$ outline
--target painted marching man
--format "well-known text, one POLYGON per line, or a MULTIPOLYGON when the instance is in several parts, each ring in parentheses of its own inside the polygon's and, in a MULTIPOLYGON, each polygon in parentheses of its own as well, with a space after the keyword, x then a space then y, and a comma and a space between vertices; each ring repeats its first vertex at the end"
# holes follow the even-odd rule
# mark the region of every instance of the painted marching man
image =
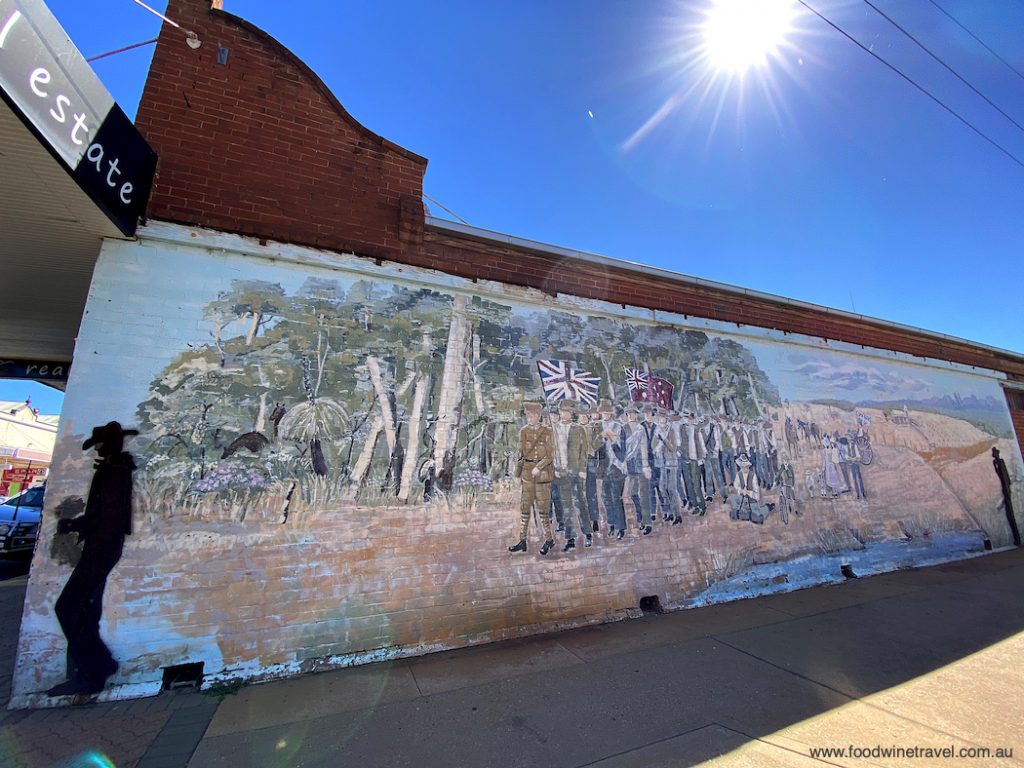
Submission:
POLYGON ((508 548, 509 552, 526 552, 528 530, 531 513, 535 511, 545 536, 545 540, 540 551, 540 555, 546 555, 554 546, 551 516, 551 487, 553 476, 552 469, 554 449, 551 427, 540 425, 543 406, 539 403, 525 403, 523 407, 526 415, 527 424, 520 431, 520 448, 516 474, 522 484, 520 507, 519 542, 508 548))
POLYGON ((558 488, 558 506, 562 506, 562 516, 566 532, 566 543, 563 552, 575 548, 575 538, 574 521, 579 523, 579 532, 585 536, 585 546, 592 546, 591 523, 587 505, 585 481, 590 438, 586 430, 572 421, 576 411, 574 401, 562 400, 558 405, 559 419, 553 424, 554 470, 554 486, 558 488))
POLYGON ((761 488, 756 474, 752 469, 752 463, 744 452, 736 458, 737 472, 731 491, 730 498, 732 506, 731 518, 761 524, 774 505, 761 505, 761 488))
POLYGON ((625 511, 622 497, 627 469, 626 464, 626 437, 625 430, 620 422, 615 419, 615 407, 610 401, 602 399, 598 409, 601 417, 599 438, 602 443, 598 451, 599 471, 603 478, 602 492, 609 526, 609 538, 614 537, 620 540, 624 538, 626 525, 625 511))

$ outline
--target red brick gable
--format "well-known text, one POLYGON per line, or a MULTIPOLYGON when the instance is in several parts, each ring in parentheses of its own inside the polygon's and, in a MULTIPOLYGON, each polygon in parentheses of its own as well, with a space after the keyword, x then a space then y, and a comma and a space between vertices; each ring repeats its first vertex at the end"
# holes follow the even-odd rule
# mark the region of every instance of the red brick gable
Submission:
POLYGON ((209 0, 171 0, 166 14, 186 29, 195 30, 203 45, 197 51, 187 47, 182 30, 163 25, 137 115, 136 124, 159 155, 159 164, 147 215, 152 218, 281 241, 386 258, 398 258, 407 246, 420 244, 423 234, 422 182, 427 160, 369 131, 350 116, 315 73, 269 35, 241 19, 220 10, 211 10, 209 0))

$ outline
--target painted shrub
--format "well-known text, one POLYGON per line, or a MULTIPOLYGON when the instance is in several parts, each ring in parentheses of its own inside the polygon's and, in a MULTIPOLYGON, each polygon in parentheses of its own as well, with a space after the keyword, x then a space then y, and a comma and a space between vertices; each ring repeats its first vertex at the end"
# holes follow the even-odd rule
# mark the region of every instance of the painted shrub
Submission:
MULTIPOLYGON (((1019 478, 1019 455, 996 377, 951 366, 915 364, 752 329, 730 334, 715 325, 492 285, 481 287, 406 268, 366 274, 362 261, 337 259, 348 272, 146 241, 105 246, 76 354, 42 537, 53 539, 57 507, 87 492, 90 460, 79 451, 85 426, 116 418, 141 432, 126 445, 137 460, 135 528, 108 587, 102 631, 121 666, 110 697, 152 692, 165 666, 202 660, 211 679, 255 678, 480 642, 635 614, 641 596, 657 595, 665 606, 696 605, 841 578, 843 565, 861 574, 960 557, 1010 542, 989 450, 996 445, 1019 478), (527 553, 514 553, 523 483, 517 478, 524 403, 545 403, 546 426, 587 421, 583 463, 555 462, 555 475, 576 474, 579 484, 556 482, 551 508, 532 510, 527 553), (555 549, 544 557, 534 515, 553 514, 555 549), (149 330, 124 326, 125 317, 146 318, 149 330), (562 399, 575 406, 561 417, 562 399)), ((50 609, 69 568, 65 556, 35 564, 19 649, 15 703, 43 702, 38 693, 61 679, 63 640, 50 609)))

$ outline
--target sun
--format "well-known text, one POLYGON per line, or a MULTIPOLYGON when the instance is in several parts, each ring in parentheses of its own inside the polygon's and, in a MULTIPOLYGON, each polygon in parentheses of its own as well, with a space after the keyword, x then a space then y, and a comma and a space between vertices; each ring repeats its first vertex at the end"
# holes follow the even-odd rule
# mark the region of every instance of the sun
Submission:
POLYGON ((751 68, 764 66, 780 50, 792 28, 795 12, 792 0, 714 0, 701 29, 703 41, 702 52, 708 63, 715 69, 735 74, 742 74, 751 68))

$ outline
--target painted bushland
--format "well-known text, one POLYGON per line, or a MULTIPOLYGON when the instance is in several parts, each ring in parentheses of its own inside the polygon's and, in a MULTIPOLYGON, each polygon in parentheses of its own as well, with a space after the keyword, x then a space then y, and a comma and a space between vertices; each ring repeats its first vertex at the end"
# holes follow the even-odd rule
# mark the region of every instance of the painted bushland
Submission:
POLYGON ((55 533, 57 517, 88 489, 90 459, 79 448, 89 426, 115 419, 140 431, 125 444, 136 460, 133 532, 107 587, 101 630, 120 666, 106 696, 155 691, 164 666, 201 661, 217 679, 252 678, 485 641, 636 613, 640 597, 656 595, 664 607, 696 605, 841 578, 841 565, 862 573, 963 556, 1010 542, 989 450, 997 445, 1018 477, 1019 456, 996 376, 943 365, 922 365, 747 328, 730 335, 715 325, 495 285, 464 283, 439 275, 339 258, 340 269, 313 264, 315 253, 293 249, 307 264, 237 254, 144 239, 138 244, 108 244, 101 259, 73 369, 39 557, 29 594, 16 674, 16 703, 34 701, 63 675, 63 639, 51 609, 73 561, 74 545, 55 533))

